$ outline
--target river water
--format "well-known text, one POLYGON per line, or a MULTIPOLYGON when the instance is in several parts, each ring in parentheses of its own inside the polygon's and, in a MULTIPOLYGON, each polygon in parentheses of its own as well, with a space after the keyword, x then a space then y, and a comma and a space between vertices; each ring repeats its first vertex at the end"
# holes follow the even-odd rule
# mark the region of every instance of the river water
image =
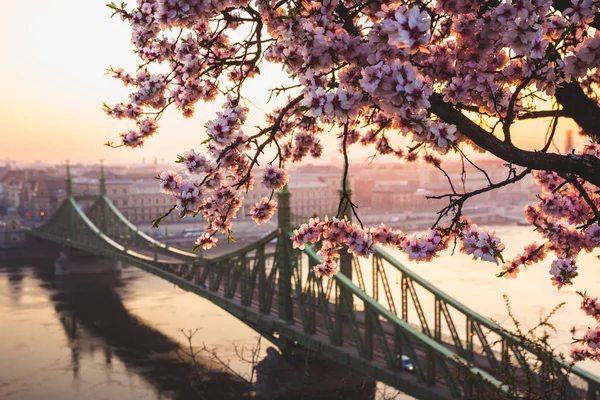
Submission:
MULTIPOLYGON (((47 399, 114 399, 239 398, 247 389, 244 383, 230 375, 213 373, 206 352, 200 355, 200 362, 205 364, 201 397, 183 362, 178 359, 174 350, 187 342, 181 331, 199 329, 192 340, 195 347, 205 345, 231 364, 232 369, 243 376, 251 373, 251 367, 236 354, 236 349, 249 349, 257 345, 257 334, 224 311, 198 296, 181 290, 162 280, 133 267, 125 267, 121 274, 84 275, 58 279, 52 275, 52 260, 36 265, 9 265, 0 269, 0 399, 22 400, 47 399)), ((573 286, 557 290, 551 286, 548 272, 550 260, 524 270, 516 280, 495 278, 499 268, 489 263, 474 262, 462 254, 444 255, 432 263, 408 263, 400 253, 392 252, 400 260, 444 291, 478 312, 510 327, 502 295, 508 294, 513 311, 526 328, 531 326, 560 302, 566 302, 552 320, 558 331, 550 339, 559 351, 568 352, 573 326, 579 336, 595 322, 580 311, 578 289, 600 294, 599 260, 588 253, 579 258, 579 276, 573 286)), ((507 245, 507 257, 538 236, 527 227, 501 226, 494 229, 507 245)), ((600 375, 600 363, 581 363, 582 367, 600 375)), ((393 271, 388 272, 393 291, 399 292, 399 284, 393 271)), ((368 284, 371 269, 366 261, 363 270, 368 284)), ((264 355, 268 343, 263 343, 260 355, 264 355)))

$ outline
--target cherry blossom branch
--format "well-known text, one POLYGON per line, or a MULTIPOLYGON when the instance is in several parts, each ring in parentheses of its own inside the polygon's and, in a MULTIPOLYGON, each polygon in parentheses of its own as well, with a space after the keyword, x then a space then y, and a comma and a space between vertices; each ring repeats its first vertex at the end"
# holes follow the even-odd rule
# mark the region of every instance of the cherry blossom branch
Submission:
POLYGON ((344 217, 340 214, 345 210, 345 207, 349 206, 357 220, 362 228, 365 228, 356 210, 356 205, 352 202, 347 189, 347 181, 349 166, 349 161, 347 151, 348 121, 344 125, 343 140, 342 145, 344 160, 344 171, 342 181, 342 195, 338 207, 337 218, 341 218, 344 217))
POLYGON ((250 165, 245 176, 235 185, 238 188, 247 182, 251 174, 253 166, 257 164, 259 155, 263 152, 264 148, 270 143, 275 140, 275 135, 280 129, 281 124, 286 114, 297 105, 301 102, 305 95, 299 95, 288 103, 279 113, 278 117, 272 125, 260 131, 257 135, 262 135, 268 133, 270 134, 269 138, 264 141, 257 149, 254 156, 251 161, 250 165))

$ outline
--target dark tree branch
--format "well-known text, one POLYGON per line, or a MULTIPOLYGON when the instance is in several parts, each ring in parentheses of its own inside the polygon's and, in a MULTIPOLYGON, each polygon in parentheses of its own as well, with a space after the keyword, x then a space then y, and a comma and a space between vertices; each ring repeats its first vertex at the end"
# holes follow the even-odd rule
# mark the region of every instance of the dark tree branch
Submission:
POLYGON ((557 114, 553 120, 551 130, 549 136, 545 145, 542 149, 541 152, 546 152, 548 149, 553 140, 557 127, 559 118, 557 114))
POLYGON ((449 199, 449 204, 438 213, 438 218, 431 228, 433 229, 437 226, 441 219, 453 209, 457 209, 453 218, 450 228, 452 228, 458 221, 462 214, 462 208, 465 202, 470 198, 486 192, 488 192, 519 181, 529 174, 531 169, 527 168, 519 174, 509 179, 503 181, 480 189, 465 193, 452 193, 436 196, 426 196, 427 199, 442 199, 446 198, 449 199))
MULTIPOLYGON (((493 185, 493 183, 490 178, 487 172, 482 168, 477 165, 468 158, 465 153, 461 150, 459 146, 455 146, 455 148, 460 154, 463 159, 467 160, 467 162, 483 174, 487 180, 489 185, 493 185)), ((464 166, 463 169, 464 171, 464 166)))
POLYGON ((590 208, 594 215, 594 219, 590 220, 586 226, 590 225, 594 222, 600 223, 600 212, 594 202, 590 198, 587 192, 581 183, 577 179, 577 177, 571 176, 564 174, 559 175, 567 182, 571 183, 578 191, 590 208))
POLYGON ((271 126, 260 131, 259 134, 269 133, 270 136, 259 146, 258 146, 254 157, 251 161, 250 165, 246 174, 235 186, 238 188, 247 182, 251 174, 253 166, 258 163, 258 157, 262 152, 266 146, 270 143, 275 140, 275 137, 280 128, 284 118, 290 110, 294 108, 304 97, 304 95, 299 95, 288 103, 280 112, 275 122, 271 126))
POLYGON ((510 127, 513 122, 515 117, 515 113, 514 106, 516 102, 521 91, 528 85, 532 78, 531 76, 522 81, 515 90, 510 99, 506 116, 503 120, 504 141, 510 144, 512 143, 511 138, 511 134, 510 127))
POLYGON ((338 204, 337 218, 343 218, 346 207, 350 207, 353 214, 356 218, 362 228, 365 228, 356 210, 356 206, 351 200, 350 196, 348 192, 347 184, 347 180, 349 167, 349 162, 347 150, 347 144, 348 128, 349 122, 347 121, 344 125, 342 147, 344 159, 344 171, 342 185, 342 194, 339 205, 338 204))
POLYGON ((542 118, 546 118, 558 116, 559 117, 570 117, 564 110, 560 110, 556 111, 552 110, 542 110, 538 111, 534 111, 526 112, 522 114, 517 117, 518 120, 522 120, 542 118))
POLYGON ((457 126, 458 130, 475 144, 498 157, 510 163, 536 170, 551 170, 560 173, 575 174, 595 185, 600 187, 600 159, 586 155, 569 155, 563 156, 557 154, 523 150, 501 140, 491 134, 454 108, 452 104, 446 103, 440 95, 434 93, 429 99, 431 106, 430 111, 446 122, 457 126))
POLYGON ((600 108, 596 102, 587 96, 578 83, 574 82, 570 83, 565 83, 560 87, 556 88, 555 96, 558 102, 562 105, 565 112, 596 142, 600 139, 600 108))

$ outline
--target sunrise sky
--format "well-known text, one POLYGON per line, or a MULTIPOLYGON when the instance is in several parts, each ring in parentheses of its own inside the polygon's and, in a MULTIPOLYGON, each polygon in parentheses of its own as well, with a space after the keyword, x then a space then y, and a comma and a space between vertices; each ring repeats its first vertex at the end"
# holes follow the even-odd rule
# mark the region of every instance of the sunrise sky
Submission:
MULTIPOLYGON (((59 162, 66 160, 95 162, 101 158, 110 162, 140 162, 142 158, 174 160, 176 155, 192 147, 198 149, 205 135, 203 125, 220 106, 219 102, 198 105, 194 119, 186 120, 174 111, 167 112, 161 121, 159 133, 149 140, 143 149, 112 149, 102 145, 108 141, 119 142, 118 134, 134 126, 130 121, 116 121, 106 116, 101 109, 103 101, 111 105, 127 99, 128 90, 113 79, 103 74, 109 65, 134 71, 139 61, 132 51, 129 25, 118 18, 110 18, 111 12, 105 5, 108 0, 35 0, 10 2, 3 0, 0 4, 0 34, 3 39, 0 67, 0 160, 59 162)), ((267 90, 285 77, 278 66, 260 67, 264 75, 252 86, 253 114, 246 126, 249 134, 255 125, 261 124, 263 113, 261 109, 268 110, 271 106, 266 106, 267 90)), ((547 123, 530 122, 519 125, 515 135, 528 148, 540 148, 547 123)), ((558 147, 562 149, 566 129, 575 129, 571 122, 561 122, 556 140, 558 147)), ((337 147, 332 134, 322 140, 333 149, 326 153, 325 159, 331 159, 337 147)), ((355 155, 367 157, 373 151, 353 150, 355 155)), ((583 139, 576 137, 576 144, 583 139)))

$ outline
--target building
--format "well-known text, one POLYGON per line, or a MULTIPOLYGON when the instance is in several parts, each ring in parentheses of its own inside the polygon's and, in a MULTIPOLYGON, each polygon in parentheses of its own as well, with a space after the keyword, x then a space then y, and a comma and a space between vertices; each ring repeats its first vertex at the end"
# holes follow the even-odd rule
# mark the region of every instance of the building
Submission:
POLYGON ((376 182, 372 192, 372 208, 374 209, 388 211, 400 211, 414 208, 415 202, 416 188, 407 181, 403 181, 384 181, 376 182))
POLYGON ((340 200, 340 193, 339 176, 338 181, 335 185, 325 177, 320 177, 298 174, 291 177, 288 187, 291 194, 290 201, 290 208, 293 217, 302 218, 306 219, 315 215, 322 217, 327 216, 335 216, 337 211, 340 200))
MULTIPOLYGON (((309 170, 300 168, 290 172, 290 179, 288 183, 288 189, 290 193, 290 207, 292 216, 294 221, 298 220, 307 219, 315 215, 322 216, 335 216, 340 200, 340 189, 341 173, 337 172, 331 172, 326 170, 319 174, 318 169, 313 170, 311 165, 309 170)), ((250 210, 254 204, 264 197, 271 197, 271 191, 265 188, 257 178, 254 189, 248 193, 243 193, 244 201, 243 205, 238 214, 238 218, 242 218, 249 214, 250 210)), ((276 193, 273 198, 277 200, 276 193)))
MULTIPOLYGON (((134 223, 148 223, 169 211, 173 205, 173 198, 161 192, 159 186, 158 181, 154 179, 142 179, 144 180, 131 181, 126 185, 124 181, 107 181, 107 186, 108 196, 117 206, 120 209, 124 216, 134 223)), ((163 221, 168 222, 175 222, 180 218, 176 211, 167 216, 163 221)))

